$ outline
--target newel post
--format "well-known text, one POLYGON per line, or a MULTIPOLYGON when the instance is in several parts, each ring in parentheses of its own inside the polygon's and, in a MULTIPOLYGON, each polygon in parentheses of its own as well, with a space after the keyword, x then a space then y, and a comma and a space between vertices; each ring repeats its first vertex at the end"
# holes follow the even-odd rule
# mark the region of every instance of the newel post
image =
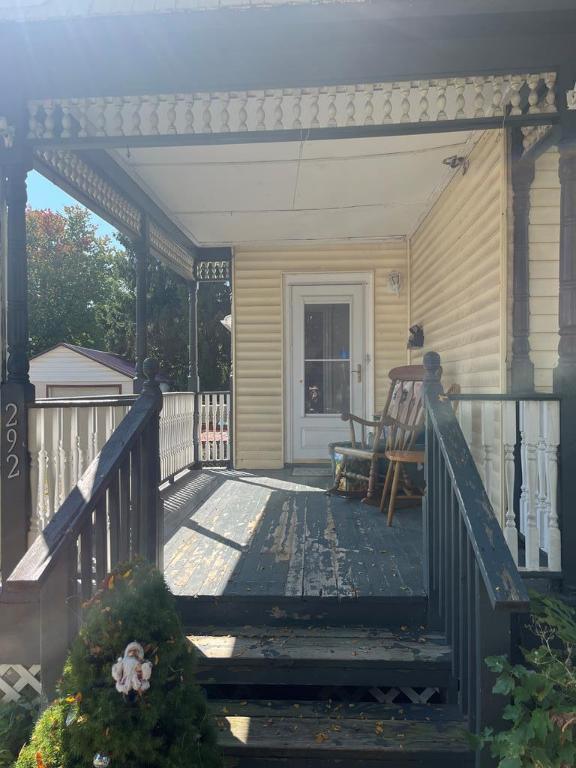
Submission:
POLYGON ((428 600, 428 620, 430 628, 440 630, 442 623, 440 617, 438 600, 439 590, 438 585, 434 586, 433 572, 436 553, 434 549, 433 526, 435 522, 435 512, 438 508, 439 496, 439 486, 434 480, 435 466, 434 435, 432 425, 429 418, 426 400, 436 398, 442 393, 441 376, 442 372, 440 354, 431 351, 424 354, 423 361, 425 372, 423 386, 424 405, 426 409, 425 428, 425 462, 424 467, 426 492, 422 501, 423 525, 423 561, 424 585, 428 600))
POLYGON ((3 204, 4 212, 2 219, 6 229, 4 241, 6 248, 5 261, 7 360, 1 387, 1 416, 2 442, 0 450, 1 460, 1 488, 0 565, 4 579, 8 576, 27 550, 31 516, 30 459, 28 448, 28 407, 34 400, 34 388, 29 379, 28 283, 26 229, 26 212, 27 198, 26 177, 31 165, 22 161, 3 167, 2 172, 2 185, 5 191, 3 204))
POLYGON ((512 152, 513 231, 513 286, 512 331, 511 386, 512 392, 528 393, 534 390, 534 366, 530 358, 530 349, 529 336, 530 332, 529 243, 530 191, 535 173, 535 164, 533 155, 520 159, 522 150, 521 134, 516 133, 512 152))
POLYGON ((153 414, 146 429, 142 457, 143 464, 141 477, 144 485, 143 492, 140 497, 142 504, 142 524, 140 528, 143 538, 140 549, 143 555, 161 570, 163 569, 163 509, 159 488, 161 477, 159 428, 160 430, 160 414, 163 404, 163 396, 156 377, 159 371, 159 366, 156 360, 148 358, 143 363, 143 373, 145 378, 142 389, 141 398, 146 399, 153 410, 153 414))

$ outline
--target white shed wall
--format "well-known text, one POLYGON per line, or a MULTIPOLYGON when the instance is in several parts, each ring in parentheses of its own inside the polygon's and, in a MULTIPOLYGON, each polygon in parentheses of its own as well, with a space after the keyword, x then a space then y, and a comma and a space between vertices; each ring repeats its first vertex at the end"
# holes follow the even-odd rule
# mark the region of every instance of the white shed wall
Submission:
POLYGON ((116 385, 121 387, 120 394, 131 394, 133 390, 133 384, 132 379, 105 366, 65 347, 56 347, 30 361, 30 378, 36 389, 36 398, 42 398, 47 396, 47 387, 51 385, 80 386, 94 385, 94 394, 106 394, 106 391, 98 391, 98 386, 107 386, 116 385))

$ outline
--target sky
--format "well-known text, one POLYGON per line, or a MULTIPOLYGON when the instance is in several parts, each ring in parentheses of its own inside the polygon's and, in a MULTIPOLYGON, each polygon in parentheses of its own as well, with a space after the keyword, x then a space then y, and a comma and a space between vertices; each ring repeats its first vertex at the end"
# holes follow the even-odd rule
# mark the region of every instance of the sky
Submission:
MULTIPOLYGON (((27 178, 28 202, 29 206, 34 209, 50 209, 58 212, 62 212, 65 206, 74 205, 81 205, 79 203, 47 179, 35 171, 32 171, 27 178)), ((112 226, 96 215, 92 214, 93 220, 97 227, 98 234, 112 236, 117 232, 112 226)))

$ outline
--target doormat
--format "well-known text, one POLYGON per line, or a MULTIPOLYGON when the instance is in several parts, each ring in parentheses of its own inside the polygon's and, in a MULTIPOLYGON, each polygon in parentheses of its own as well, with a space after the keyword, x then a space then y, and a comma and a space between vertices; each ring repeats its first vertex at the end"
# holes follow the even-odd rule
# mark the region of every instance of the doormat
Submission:
POLYGON ((297 477, 327 477, 332 476, 332 468, 329 466, 301 466, 297 467, 293 467, 292 476, 297 477))

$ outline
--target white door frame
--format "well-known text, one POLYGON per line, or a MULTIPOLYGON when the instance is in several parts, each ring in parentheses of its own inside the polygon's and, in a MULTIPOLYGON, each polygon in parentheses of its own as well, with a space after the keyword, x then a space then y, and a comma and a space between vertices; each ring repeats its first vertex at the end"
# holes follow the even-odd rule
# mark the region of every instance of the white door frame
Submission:
POLYGON ((290 388, 293 308, 290 301, 290 288, 295 285, 361 285, 365 287, 366 300, 365 304, 364 323, 366 358, 364 364, 366 388, 366 418, 372 418, 374 410, 374 272, 342 272, 320 273, 309 272, 305 273, 283 273, 283 370, 282 387, 284 410, 284 463, 293 463, 293 405, 289 396, 290 388))

